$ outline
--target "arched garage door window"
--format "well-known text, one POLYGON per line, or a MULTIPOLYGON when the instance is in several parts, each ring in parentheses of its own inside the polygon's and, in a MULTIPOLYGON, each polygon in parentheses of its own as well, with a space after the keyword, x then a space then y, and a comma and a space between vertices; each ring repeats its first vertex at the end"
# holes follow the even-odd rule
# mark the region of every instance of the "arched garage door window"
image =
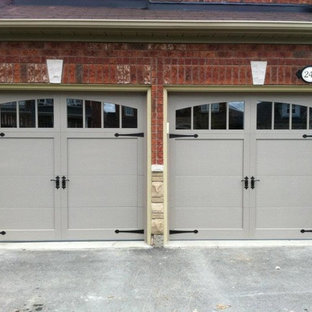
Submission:
POLYGON ((46 98, 44 99, 36 99, 16 101, 8 102, 0 104, 0 127, 3 128, 54 128, 54 100, 50 98, 46 98))
POLYGON ((223 102, 207 104, 200 105, 176 110, 176 130, 196 129, 200 130, 239 129, 244 129, 244 117, 245 105, 244 101, 234 101, 232 102, 223 102))
POLYGON ((306 106, 294 104, 278 102, 272 102, 262 101, 257 104, 257 129, 259 130, 263 129, 272 130, 280 130, 285 129, 285 130, 308 129, 312 129, 312 107, 309 108, 306 106))
POLYGON ((136 108, 131 107, 117 104, 98 101, 67 98, 67 122, 68 128, 138 128, 138 113, 136 108))

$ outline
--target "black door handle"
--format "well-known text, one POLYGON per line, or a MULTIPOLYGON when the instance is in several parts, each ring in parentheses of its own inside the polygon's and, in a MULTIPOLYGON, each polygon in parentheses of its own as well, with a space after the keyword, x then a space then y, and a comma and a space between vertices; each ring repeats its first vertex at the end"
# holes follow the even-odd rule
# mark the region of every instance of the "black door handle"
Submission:
POLYGON ((66 187, 66 182, 71 180, 67 179, 64 175, 62 178, 62 189, 65 189, 66 187))
POLYGON ((254 189, 255 187, 255 182, 259 182, 260 180, 259 179, 255 179, 255 178, 253 175, 251 178, 251 189, 254 189))
POLYGON ((247 189, 248 189, 249 185, 249 178, 246 176, 245 178, 240 181, 243 182, 244 182, 244 188, 247 189))
POLYGON ((58 189, 60 188, 60 177, 58 176, 57 175, 55 179, 51 179, 50 181, 55 181, 55 188, 58 189))

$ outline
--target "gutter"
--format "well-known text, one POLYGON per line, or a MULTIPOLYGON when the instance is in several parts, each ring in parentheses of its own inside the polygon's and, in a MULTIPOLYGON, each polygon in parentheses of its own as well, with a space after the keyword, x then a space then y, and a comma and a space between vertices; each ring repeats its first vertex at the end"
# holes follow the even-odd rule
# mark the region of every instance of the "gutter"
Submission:
POLYGON ((231 32, 233 30, 268 30, 272 31, 276 30, 293 31, 312 30, 312 21, 252 21, 238 20, 234 21, 230 20, 205 20, 201 21, 195 20, 151 20, 109 19, 105 20, 101 19, 0 19, 0 29, 9 28, 10 30, 15 29, 19 29, 32 28, 36 29, 40 28, 51 29, 72 28, 77 29, 88 29, 92 28, 103 29, 136 29, 147 30, 145 29, 158 30, 196 29, 199 30, 227 30, 231 32))

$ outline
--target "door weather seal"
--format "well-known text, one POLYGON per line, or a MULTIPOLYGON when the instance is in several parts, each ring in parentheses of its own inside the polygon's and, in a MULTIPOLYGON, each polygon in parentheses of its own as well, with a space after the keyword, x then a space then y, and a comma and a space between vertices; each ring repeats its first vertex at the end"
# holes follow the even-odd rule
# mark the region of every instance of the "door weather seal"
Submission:
POLYGON ((198 232, 198 230, 193 230, 189 231, 183 230, 171 230, 170 229, 169 234, 177 234, 192 233, 197 234, 198 232))
POLYGON ((122 230, 116 229, 115 232, 117 234, 121 233, 125 233, 140 234, 144 234, 144 229, 136 230, 122 230))
POLYGON ((312 230, 308 230, 302 229, 300 231, 301 233, 312 232, 312 230))

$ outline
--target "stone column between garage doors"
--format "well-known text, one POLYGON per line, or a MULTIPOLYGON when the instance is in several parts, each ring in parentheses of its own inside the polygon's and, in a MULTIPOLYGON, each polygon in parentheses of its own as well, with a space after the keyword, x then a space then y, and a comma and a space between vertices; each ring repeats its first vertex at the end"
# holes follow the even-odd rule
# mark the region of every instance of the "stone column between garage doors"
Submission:
POLYGON ((164 193, 163 176, 163 172, 154 172, 153 170, 152 175, 152 245, 155 247, 162 247, 164 243, 163 235, 164 229, 164 193))

